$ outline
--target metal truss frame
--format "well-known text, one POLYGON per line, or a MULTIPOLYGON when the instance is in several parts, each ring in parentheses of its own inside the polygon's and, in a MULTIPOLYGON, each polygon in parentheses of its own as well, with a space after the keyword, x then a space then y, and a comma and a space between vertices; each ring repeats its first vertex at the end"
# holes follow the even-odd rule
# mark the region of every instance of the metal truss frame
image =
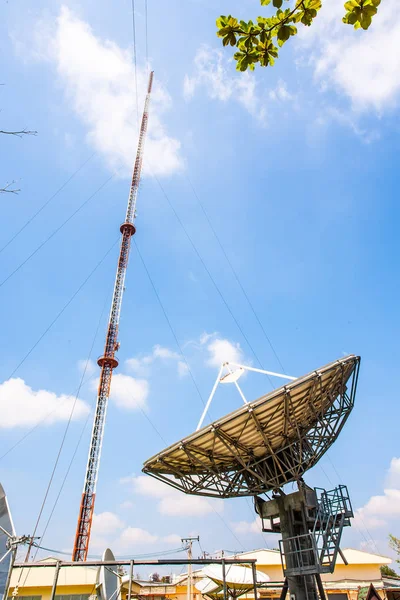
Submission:
MULTIPOLYGON (((204 496, 226 498, 246 496, 255 496, 281 487, 287 483, 300 480, 305 472, 313 467, 338 437, 353 407, 359 370, 359 357, 354 357, 350 375, 348 366, 338 360, 339 379, 333 387, 320 388, 321 379, 316 370, 314 379, 302 406, 302 419, 298 418, 293 407, 291 385, 285 387, 284 406, 284 431, 289 427, 295 433, 294 437, 286 437, 286 441, 277 449, 273 447, 268 436, 268 423, 261 424, 250 403, 240 433, 234 437, 230 436, 215 422, 211 427, 210 432, 213 436, 213 447, 217 441, 222 444, 227 452, 222 456, 204 449, 201 444, 188 438, 181 441, 179 448, 186 456, 187 462, 193 466, 190 470, 165 452, 154 458, 159 467, 145 464, 143 471, 177 489, 189 494, 204 496), (250 422, 256 427, 267 450, 262 456, 257 456, 249 446, 240 440, 250 422), (318 394, 323 396, 323 400, 316 411, 314 400, 318 394)), ((209 405, 218 383, 221 379, 221 370, 208 403, 209 405)), ((231 382, 237 384, 234 376, 231 382)))

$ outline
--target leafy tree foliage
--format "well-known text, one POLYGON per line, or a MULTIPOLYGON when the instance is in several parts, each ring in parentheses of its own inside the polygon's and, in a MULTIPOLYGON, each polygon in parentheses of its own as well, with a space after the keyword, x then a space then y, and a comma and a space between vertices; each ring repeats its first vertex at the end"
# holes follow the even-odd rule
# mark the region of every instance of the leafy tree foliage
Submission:
POLYGON ((400 563, 400 539, 391 534, 389 534, 389 546, 398 554, 399 558, 399 559, 396 560, 396 562, 400 563))
POLYGON ((399 577, 399 575, 391 568, 387 565, 384 565, 380 567, 381 575, 384 577, 399 577))
MULTIPOLYGON (((257 17, 256 22, 239 20, 231 15, 221 16, 217 19, 217 36, 222 38, 222 45, 236 47, 237 51, 234 55, 238 71, 254 70, 256 63, 264 67, 273 66, 279 50, 292 36, 296 35, 298 25, 310 26, 313 22, 322 6, 322 0, 294 0, 266 0, 260 0, 262 6, 272 5, 276 9, 270 17, 257 17), (292 5, 283 9, 284 2, 292 5)), ((377 13, 381 0, 348 0, 344 5, 346 12, 343 18, 343 22, 352 26, 356 29, 368 29, 371 24, 373 16, 377 13)))

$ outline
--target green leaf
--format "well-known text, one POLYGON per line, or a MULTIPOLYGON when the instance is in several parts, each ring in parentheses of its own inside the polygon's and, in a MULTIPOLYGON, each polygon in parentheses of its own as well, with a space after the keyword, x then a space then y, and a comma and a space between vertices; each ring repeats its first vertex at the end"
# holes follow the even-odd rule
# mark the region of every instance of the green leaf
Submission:
POLYGON ((348 0, 350 1, 346 2, 344 6, 347 11, 351 11, 356 7, 360 7, 360 5, 358 1, 356 0, 348 0))
POLYGON ((279 29, 277 35, 278 40, 278 44, 280 47, 288 40, 290 36, 295 35, 297 32, 297 28, 293 26, 289 25, 282 25, 279 29))
POLYGON ((362 13, 367 15, 371 17, 371 18, 377 13, 377 9, 373 6, 365 6, 362 11, 362 13))
POLYGON ((360 20, 361 27, 365 30, 367 30, 371 24, 372 20, 371 16, 363 11, 360 20))
MULTIPOLYGON (((236 67, 239 71, 254 70, 257 63, 264 67, 273 65, 278 56, 278 51, 287 41, 290 37, 297 34, 297 27, 293 24, 301 22, 304 26, 310 26, 321 8, 322 0, 260 0, 261 7, 272 5, 275 9, 269 17, 263 16, 257 17, 256 22, 243 20, 239 21, 231 15, 226 16, 222 15, 216 20, 217 30, 217 36, 221 38, 223 46, 235 46, 238 50, 234 55, 236 62, 236 67), (292 7, 282 10, 283 2, 290 2, 292 7)), ((357 30, 361 28, 365 30, 369 28, 373 18, 377 13, 381 0, 345 0, 344 5, 346 12, 342 19, 344 23, 351 25, 357 30)))

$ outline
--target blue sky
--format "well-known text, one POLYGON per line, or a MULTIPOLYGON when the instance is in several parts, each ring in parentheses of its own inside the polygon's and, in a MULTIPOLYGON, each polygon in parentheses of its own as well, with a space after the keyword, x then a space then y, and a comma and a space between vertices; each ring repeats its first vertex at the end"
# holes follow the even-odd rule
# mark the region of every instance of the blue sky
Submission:
MULTIPOLYGON (((346 482, 358 511, 356 526, 346 533, 345 544, 387 554, 387 532, 399 533, 400 462, 397 442, 399 413, 396 383, 398 361, 398 185, 399 16, 393 0, 385 0, 369 32, 354 32, 341 24, 341 2, 328 0, 316 24, 284 48, 275 68, 237 75, 229 50, 223 51, 215 34, 215 18, 222 12, 250 18, 263 12, 256 1, 172 1, 167 4, 148 0, 148 48, 155 79, 135 240, 204 399, 209 394, 220 361, 227 355, 274 370, 281 369, 242 293, 192 191, 198 195, 288 374, 300 375, 350 352, 363 356, 356 407, 337 443, 308 477, 308 483, 327 487, 346 482), (255 352, 255 356, 225 306, 170 206, 175 210, 255 352)), ((0 286, 1 326, 0 404, 4 418, 0 440, 1 480, 11 501, 18 532, 32 532, 85 362, 94 340, 91 362, 101 354, 117 258, 119 226, 123 219, 136 143, 136 107, 130 2, 54 1, 38 0, 33 6, 25 0, 22 4, 3 3, 0 24, 4 60, 0 87, 1 129, 34 129, 39 135, 21 139, 1 136, 1 184, 15 179, 20 195, 1 195, 0 248, 72 175, 76 174, 21 234, 0 253, 2 282, 83 203, 89 200, 33 257, 0 286), (104 256, 103 260, 70 304, 17 370, 17 366, 104 256), (10 451, 39 422, 38 427, 10 451)), ((203 408, 137 251, 133 245, 122 312, 120 363, 109 407, 97 495, 92 552, 99 553, 108 543, 120 554, 149 552, 180 547, 180 537, 199 533, 204 550, 256 548, 277 543, 258 532, 250 503, 243 500, 220 502, 175 495, 140 475, 143 460, 194 430, 203 408)), ((47 547, 70 550, 73 542, 90 432, 90 418, 44 542, 47 547)), ((39 530, 43 529, 90 410, 94 406, 97 370, 90 363, 39 530)), ((144 1, 137 0, 137 60, 139 107, 141 113, 147 74, 145 60, 144 1)), ((215 400, 213 415, 223 414, 239 403, 222 392, 215 400)), ((265 379, 247 380, 249 394, 265 393, 265 379)))

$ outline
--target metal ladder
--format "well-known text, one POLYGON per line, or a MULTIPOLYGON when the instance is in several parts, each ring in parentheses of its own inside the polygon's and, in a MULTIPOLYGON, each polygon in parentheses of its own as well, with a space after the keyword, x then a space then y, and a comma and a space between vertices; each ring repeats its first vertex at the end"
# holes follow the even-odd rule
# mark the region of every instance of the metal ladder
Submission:
POLYGON ((312 524, 308 533, 285 539, 279 541, 282 563, 285 573, 289 576, 303 576, 327 573, 333 573, 339 549, 343 528, 350 525, 350 519, 354 516, 348 492, 346 486, 341 486, 329 491, 319 488, 315 489, 317 501, 314 513, 311 518, 312 524))
POLYGON ((354 516, 348 492, 346 486, 341 485, 330 491, 326 491, 316 487, 318 502, 318 507, 313 529, 312 533, 314 537, 318 555, 321 573, 332 573, 335 567, 338 552, 342 533, 344 527, 350 525, 350 519, 354 516))

